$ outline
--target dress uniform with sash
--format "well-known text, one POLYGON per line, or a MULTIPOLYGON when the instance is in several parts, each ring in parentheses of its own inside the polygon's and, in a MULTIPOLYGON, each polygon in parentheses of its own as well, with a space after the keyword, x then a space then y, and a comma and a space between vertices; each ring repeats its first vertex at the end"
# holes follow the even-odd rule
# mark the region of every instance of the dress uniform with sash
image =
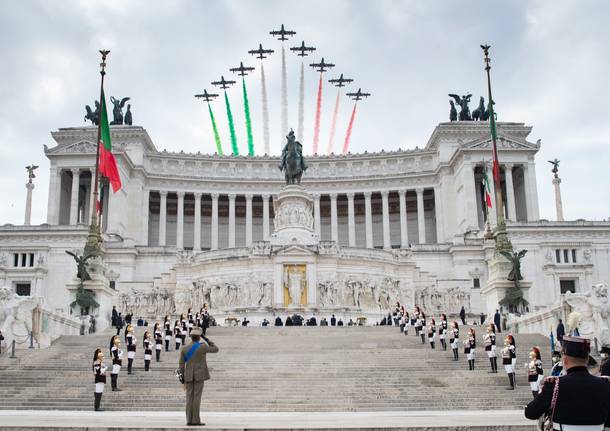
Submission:
POLYGON ((475 355, 476 341, 475 332, 472 327, 468 332, 468 338, 464 340, 463 345, 464 343, 464 352, 467 356, 468 361, 469 365, 469 370, 475 370, 475 355))
MULTIPOLYGON (((588 371, 586 366, 573 366, 567 370, 566 375, 558 378, 549 377, 545 380, 540 394, 526 406, 524 414, 526 418, 536 420, 546 413, 550 412, 554 430, 569 431, 602 431, 607 423, 610 412, 610 382, 606 379, 591 375, 588 371), (556 402, 553 407, 553 398, 556 402)), ((590 353, 590 340, 580 337, 565 336, 562 341, 562 355, 570 357, 587 359, 590 353)))
POLYGON ((494 325, 490 324, 487 332, 484 338, 484 347, 490 361, 491 369, 491 373, 497 373, 497 365, 496 342, 496 335, 494 331, 494 325))
POLYGON ((149 369, 152 357, 152 342, 151 337, 149 332, 145 332, 143 341, 144 355, 145 371, 149 372, 149 369))
POLYGON ((446 337, 448 326, 445 314, 441 314, 441 319, 439 329, 439 339, 443 350, 447 350, 446 339, 446 337))
POLYGON ((178 319, 175 323, 173 330, 174 335, 175 339, 175 350, 179 350, 180 349, 182 345, 181 324, 179 320, 178 319))
POLYGON ((539 394, 540 384, 543 378, 543 366, 540 351, 538 347, 534 347, 530 352, 529 356, 531 360, 526 364, 528 375, 528 381, 530 384, 530 388, 534 397, 534 398, 539 394))
MULTIPOLYGON (((205 380, 209 380, 210 376, 207 365, 206 356, 207 353, 217 353, 219 350, 217 346, 206 338, 197 342, 192 342, 182 348, 180 352, 179 367, 180 374, 183 378, 186 392, 186 413, 187 425, 201 425, 200 412, 201 398, 205 380)), ((202 335, 202 328, 193 328, 190 335, 202 335)))
POLYGON ((125 338, 127 346, 128 364, 128 374, 132 374, 132 367, 136 352, 136 343, 137 339, 133 333, 133 328, 130 332, 128 328, 132 328, 131 325, 128 325, 126 332, 125 338))
POLYGON ((502 350, 502 362, 504 366, 506 372, 509 378, 510 388, 508 389, 514 390, 516 385, 516 379, 514 363, 513 361, 516 357, 516 350, 513 339, 513 335, 507 335, 504 341, 504 346, 502 350))
POLYGON ((430 326, 429 324, 428 331, 428 339, 431 349, 435 349, 436 326, 434 319, 431 319, 430 326))
POLYGON ((106 382, 106 372, 107 368, 102 359, 97 358, 93 363, 94 381, 95 385, 94 396, 94 411, 103 411, 100 406, 102 396, 106 382))
POLYGON ((113 345, 110 350, 112 359, 111 382, 112 391, 121 391, 118 387, 118 378, 119 374, 122 364, 123 352, 120 347, 120 339, 118 343, 113 345))
POLYGON ((165 345, 165 351, 169 353, 169 347, 172 337, 172 331, 169 316, 166 316, 164 322, 165 345))
POLYGON ((154 329, 155 353, 156 351, 156 362, 160 362, 160 358, 161 352, 163 348, 163 333, 160 327, 159 323, 156 323, 154 329))

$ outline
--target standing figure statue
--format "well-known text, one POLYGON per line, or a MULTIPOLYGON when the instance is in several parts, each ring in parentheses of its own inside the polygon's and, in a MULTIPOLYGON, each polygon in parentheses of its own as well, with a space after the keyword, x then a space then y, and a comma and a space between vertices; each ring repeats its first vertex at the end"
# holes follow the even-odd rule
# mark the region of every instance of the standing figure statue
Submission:
POLYGON ((39 166, 35 165, 31 164, 33 165, 27 165, 25 169, 27 170, 28 174, 28 181, 30 184, 35 177, 36 179, 36 176, 34 172, 39 166))
POLYGON ((95 110, 92 110, 89 105, 85 105, 86 113, 84 119, 85 123, 87 120, 91 121, 92 125, 96 125, 95 126, 99 125, 99 117, 100 103, 96 100, 94 101, 95 105, 95 110))
POLYGON ((122 109, 124 108, 125 104, 131 97, 126 97, 120 100, 111 96, 110 99, 114 106, 113 111, 113 121, 109 124, 114 125, 123 125, 123 116, 122 109))
POLYGON ((66 253, 72 256, 77 264, 77 278, 82 282, 91 280, 87 267, 87 261, 94 256, 93 254, 83 255, 80 256, 70 251, 66 250, 66 253))
POLYGON ((450 121, 453 122, 453 121, 457 121, 457 111, 453 100, 451 100, 449 101, 450 105, 450 121))
POLYGON ((513 252, 499 251, 507 260, 511 262, 512 266, 511 270, 508 275, 507 280, 514 282, 514 285, 506 291, 505 296, 499 303, 504 306, 508 306, 509 312, 514 312, 518 313, 523 310, 528 306, 528 301, 523 298, 523 293, 519 283, 523 278, 521 271, 521 260, 527 252, 527 250, 522 250, 518 252, 513 252))
POLYGON ((553 165, 552 172, 553 173, 555 178, 558 178, 558 167, 560 162, 561 161, 556 158, 553 161, 549 160, 548 162, 553 165))
POLYGON ((295 184, 300 184, 302 175, 307 168, 305 161, 302 154, 302 146, 295 138, 294 132, 291 130, 287 137, 287 142, 282 151, 281 162, 279 166, 280 171, 284 171, 286 184, 288 185, 295 184))
POLYGON ((131 105, 129 104, 128 103, 127 108, 124 118, 124 121, 125 125, 132 125, 133 123, 132 117, 132 113, 130 109, 131 105))
POLYGON ((470 121, 472 120, 470 112, 468 105, 472 96, 471 94, 460 96, 456 94, 450 94, 447 96, 454 98, 457 104, 461 109, 459 115, 459 121, 470 121))

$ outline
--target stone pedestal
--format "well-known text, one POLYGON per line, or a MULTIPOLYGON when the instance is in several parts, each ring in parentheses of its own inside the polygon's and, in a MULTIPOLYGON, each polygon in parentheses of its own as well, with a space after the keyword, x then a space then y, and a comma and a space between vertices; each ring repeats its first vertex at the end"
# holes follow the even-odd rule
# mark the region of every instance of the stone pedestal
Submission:
MULTIPOLYGON (((111 326, 112 305, 116 305, 116 300, 117 292, 109 287, 109 283, 107 279, 98 279, 83 282, 83 289, 92 291, 99 306, 96 310, 90 310, 90 314, 95 317, 95 324, 96 332, 103 331, 111 326)), ((74 301, 79 287, 79 280, 75 279, 72 283, 68 283, 66 287, 70 294, 70 303, 74 301)), ((81 312, 77 305, 73 310, 74 316, 79 316, 81 312)))
POLYGON ((273 246, 283 246, 293 244, 306 245, 317 245, 320 240, 314 230, 313 203, 313 199, 301 185, 287 185, 282 189, 274 203, 274 222, 275 232, 270 236, 270 241, 273 246))
POLYGON ((35 186, 32 182, 27 182, 26 185, 27 192, 25 210, 24 225, 30 225, 31 223, 31 216, 32 196, 32 192, 35 186))

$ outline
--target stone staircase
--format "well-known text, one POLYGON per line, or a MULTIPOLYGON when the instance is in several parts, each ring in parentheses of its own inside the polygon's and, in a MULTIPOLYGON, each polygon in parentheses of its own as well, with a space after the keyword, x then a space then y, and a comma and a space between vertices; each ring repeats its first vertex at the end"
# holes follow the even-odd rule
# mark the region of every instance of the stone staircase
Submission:
MULTIPOLYGON (((469 371, 465 356, 460 352, 460 362, 453 362, 451 351, 433 350, 412 333, 407 336, 400 334, 398 327, 259 327, 211 328, 207 334, 220 348, 220 353, 207 356, 212 379, 205 384, 202 411, 278 412, 458 410, 520 409, 532 398, 523 367, 531 345, 542 346, 543 360, 548 363, 549 341, 542 336, 526 334, 516 336, 518 355, 518 388, 514 391, 506 391, 508 380, 501 366, 498 374, 489 374, 489 362, 482 348, 477 348, 476 371, 469 371)), ((92 410, 93 377, 90 368, 93 352, 96 347, 107 349, 111 333, 91 336, 63 336, 48 349, 21 351, 18 359, 0 357, 0 409, 61 410, 92 410)), ((177 351, 162 352, 160 364, 153 362, 149 373, 143 370, 142 328, 137 328, 138 348, 133 375, 127 375, 126 358, 119 379, 120 392, 110 392, 110 378, 102 402, 107 410, 161 411, 181 411, 184 405, 184 393, 174 374, 178 359, 177 351)))

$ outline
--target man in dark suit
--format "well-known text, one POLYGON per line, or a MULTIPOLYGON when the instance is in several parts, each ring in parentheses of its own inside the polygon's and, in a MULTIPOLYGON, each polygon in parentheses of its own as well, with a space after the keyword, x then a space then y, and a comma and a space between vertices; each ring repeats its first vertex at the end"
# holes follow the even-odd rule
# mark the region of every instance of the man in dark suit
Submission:
POLYGON ((200 419, 200 410, 201 398, 205 380, 209 380, 210 376, 207 365, 206 356, 207 353, 217 353, 219 350, 217 346, 207 338, 202 338, 202 328, 196 327, 191 330, 190 335, 192 342, 182 348, 180 353, 179 366, 180 372, 184 379, 184 385, 186 393, 186 411, 187 425, 204 425, 200 419))
POLYGON ((538 419, 549 410, 553 410, 553 417, 554 429, 559 430, 570 425, 585 426, 577 429, 603 429, 603 425, 608 419, 610 411, 610 381, 589 374, 587 367, 590 351, 590 340, 579 337, 565 336, 562 343, 562 356, 567 375, 557 378, 547 378, 545 382, 541 393, 525 407, 525 416, 529 419, 538 419), (551 407, 555 384, 559 384, 555 408, 551 407))
POLYGON ((561 343, 565 335, 565 327, 561 319, 559 319, 559 322, 556 329, 556 336, 557 340, 561 343))
POLYGON ((497 309, 494 316, 494 324, 496 328, 496 332, 501 333, 501 316, 499 310, 497 309))

